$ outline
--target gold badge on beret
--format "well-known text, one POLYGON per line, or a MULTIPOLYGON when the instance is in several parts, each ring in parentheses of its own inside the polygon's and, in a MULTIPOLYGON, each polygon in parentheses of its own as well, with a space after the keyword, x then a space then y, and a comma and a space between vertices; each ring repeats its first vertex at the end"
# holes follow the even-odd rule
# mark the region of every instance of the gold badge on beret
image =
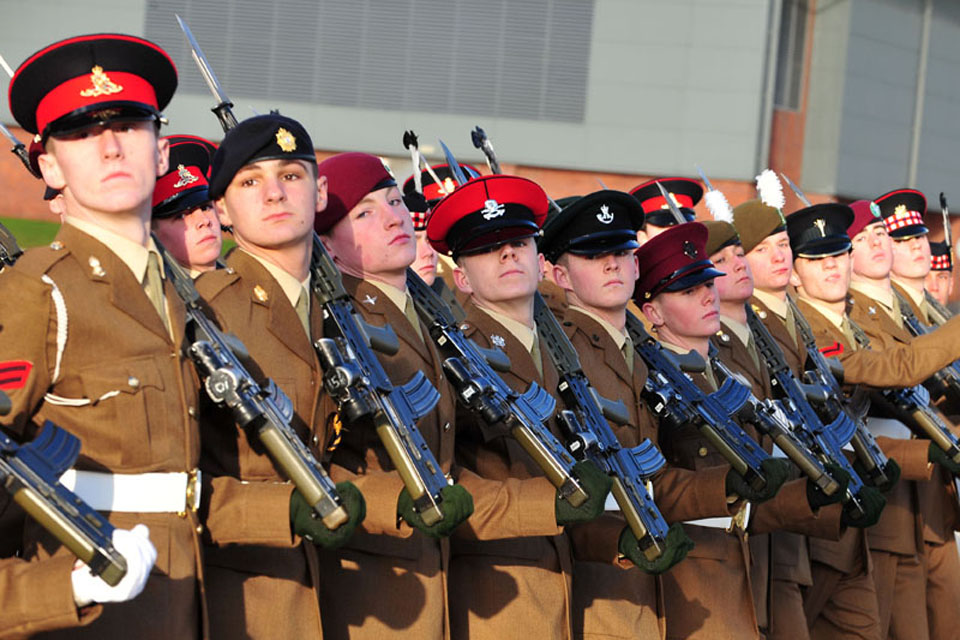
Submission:
POLYGON ((276 132, 276 141, 281 150, 288 153, 296 150, 297 146, 295 137, 289 131, 282 127, 276 132))
POLYGON ((106 74, 101 66, 97 65, 92 68, 91 79, 92 88, 81 90, 80 95, 83 97, 98 97, 104 95, 111 95, 123 91, 123 87, 113 82, 106 74))

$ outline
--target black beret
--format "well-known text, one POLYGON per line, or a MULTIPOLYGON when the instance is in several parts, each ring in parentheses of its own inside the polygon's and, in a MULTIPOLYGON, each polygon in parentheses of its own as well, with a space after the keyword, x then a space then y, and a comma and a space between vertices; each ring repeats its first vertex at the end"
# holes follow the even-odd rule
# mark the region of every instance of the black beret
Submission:
POLYGON ((254 116, 243 121, 227 133, 213 158, 209 190, 210 199, 215 200, 221 197, 237 172, 244 167, 257 161, 277 159, 300 159, 316 164, 316 157, 312 140, 303 126, 294 119, 276 113, 254 116))

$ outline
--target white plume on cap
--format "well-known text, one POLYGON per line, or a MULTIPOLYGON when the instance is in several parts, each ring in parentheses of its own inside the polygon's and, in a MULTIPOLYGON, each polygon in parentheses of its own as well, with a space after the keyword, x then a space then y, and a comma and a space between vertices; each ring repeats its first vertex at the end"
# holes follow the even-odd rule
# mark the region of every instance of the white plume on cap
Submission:
POLYGON ((715 220, 733 223, 733 211, 728 201, 723 193, 717 189, 713 189, 704 193, 704 200, 707 208, 715 220))
POLYGON ((769 168, 762 171, 756 178, 756 187, 762 202, 768 206, 781 210, 783 209, 785 202, 782 185, 776 173, 769 168))

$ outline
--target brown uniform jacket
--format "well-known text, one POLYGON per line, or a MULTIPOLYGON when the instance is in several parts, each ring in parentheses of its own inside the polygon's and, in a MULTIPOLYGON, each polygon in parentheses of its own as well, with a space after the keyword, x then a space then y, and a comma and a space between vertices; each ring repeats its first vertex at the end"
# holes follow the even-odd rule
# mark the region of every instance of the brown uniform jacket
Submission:
MULTIPOLYGON (((205 560, 210 607, 211 636, 224 638, 284 636, 302 638, 322 638, 317 593, 318 589, 317 560, 314 545, 295 539, 290 530, 289 505, 293 486, 265 453, 259 442, 250 442, 247 432, 237 426, 229 409, 217 407, 207 400, 203 404, 201 468, 204 474, 206 539, 205 560)), ((324 424, 318 412, 323 376, 314 349, 281 286, 257 260, 242 250, 233 250, 227 260, 228 268, 212 271, 199 278, 197 287, 214 311, 222 329, 239 337, 251 355, 247 368, 261 385, 270 377, 293 402, 294 417, 291 425, 320 459, 319 443, 325 442, 324 424)), ((319 336, 322 326, 318 304, 311 305, 312 334, 319 336)))
MULTIPOLYGON (((63 225, 51 246, 28 250, 15 266, 0 273, 0 291, 7 303, 0 332, 0 350, 6 359, 28 361, 32 367, 23 387, 8 390, 14 408, 2 423, 23 439, 32 439, 36 427, 48 419, 80 437, 82 446, 76 469, 118 473, 183 472, 197 468, 200 452, 196 388, 193 366, 182 358, 184 309, 167 280, 165 290, 170 321, 176 336, 173 340, 135 277, 123 261, 99 241, 69 225, 63 225), (65 303, 67 322, 59 323, 51 286, 40 279, 45 275, 54 282, 65 303), (67 406, 44 399, 48 392, 62 398, 91 401, 83 406, 67 406), (67 334, 57 373, 57 328, 67 334)), ((205 627, 199 541, 195 514, 113 512, 106 515, 114 525, 125 529, 144 522, 159 556, 144 591, 131 602, 108 605, 93 623, 62 635, 96 637, 183 638, 200 637, 205 627)), ((72 591, 68 574, 52 563, 43 590, 58 594, 59 611, 48 613, 44 627, 88 623, 93 617, 76 618, 76 610, 69 612, 72 591)), ((29 518, 24 533, 24 555, 32 561, 73 556, 29 518)), ((23 599, 2 599, 27 607, 23 599)), ((4 614, 18 615, 4 606, 4 614)))

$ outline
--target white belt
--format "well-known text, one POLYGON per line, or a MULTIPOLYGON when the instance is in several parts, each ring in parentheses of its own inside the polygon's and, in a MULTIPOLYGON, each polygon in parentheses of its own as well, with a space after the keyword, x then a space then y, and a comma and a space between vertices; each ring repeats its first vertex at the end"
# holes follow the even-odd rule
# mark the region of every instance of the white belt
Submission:
POLYGON ((894 439, 911 439, 912 435, 912 431, 900 421, 895 419, 872 417, 865 418, 868 430, 876 437, 888 437, 894 439))
POLYGON ((200 496, 200 471, 163 473, 159 472, 136 474, 115 474, 69 469, 60 478, 60 483, 76 494, 97 511, 155 513, 166 512, 184 514, 189 510, 195 511, 199 508, 200 496))
POLYGON ((685 521, 684 524, 710 528, 723 529, 731 533, 735 526, 743 530, 747 530, 752 507, 751 503, 747 502, 741 509, 737 516, 733 517, 719 517, 707 518, 690 521, 685 521))

